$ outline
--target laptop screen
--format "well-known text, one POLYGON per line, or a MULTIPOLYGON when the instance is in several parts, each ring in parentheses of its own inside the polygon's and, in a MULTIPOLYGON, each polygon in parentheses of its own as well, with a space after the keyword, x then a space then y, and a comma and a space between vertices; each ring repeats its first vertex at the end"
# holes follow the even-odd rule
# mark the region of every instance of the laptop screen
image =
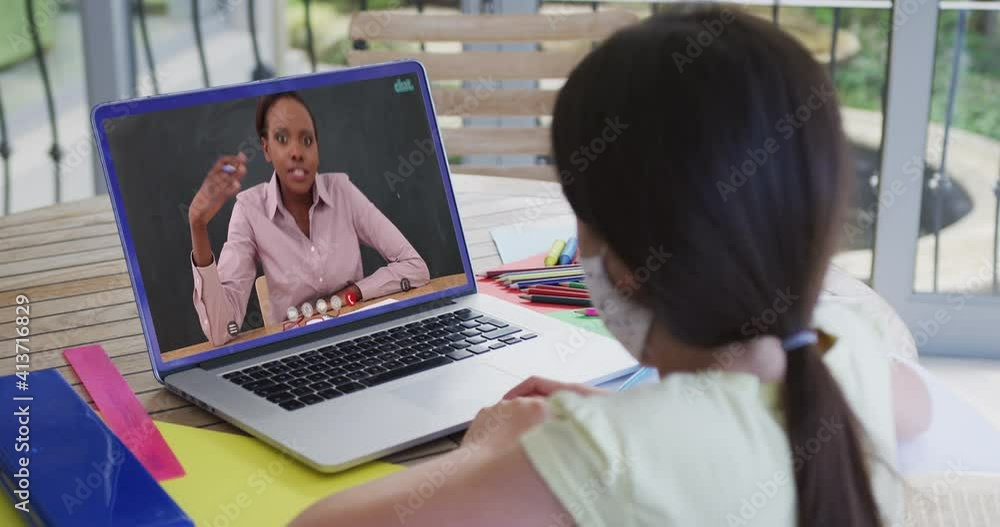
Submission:
POLYGON ((414 62, 231 87, 106 106, 95 111, 95 124, 101 137, 109 181, 147 341, 161 363, 197 356, 204 359, 296 336, 471 289, 471 277, 425 82, 414 62))

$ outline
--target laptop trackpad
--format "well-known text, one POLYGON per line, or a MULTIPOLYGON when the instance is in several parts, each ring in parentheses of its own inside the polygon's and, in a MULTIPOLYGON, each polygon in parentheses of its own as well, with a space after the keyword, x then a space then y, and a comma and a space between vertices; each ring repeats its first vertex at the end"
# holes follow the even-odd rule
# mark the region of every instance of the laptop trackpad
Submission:
POLYGON ((485 365, 472 363, 460 368, 449 367, 441 368, 437 375, 429 375, 422 379, 405 385, 391 392, 410 403, 418 405, 437 415, 441 415, 466 421, 471 420, 480 409, 498 403, 504 394, 520 382, 519 378, 485 365))

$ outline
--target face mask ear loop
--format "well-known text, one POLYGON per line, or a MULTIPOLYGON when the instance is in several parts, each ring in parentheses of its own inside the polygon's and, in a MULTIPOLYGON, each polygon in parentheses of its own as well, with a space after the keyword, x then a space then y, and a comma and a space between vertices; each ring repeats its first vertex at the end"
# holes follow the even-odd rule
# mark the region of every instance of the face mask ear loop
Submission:
POLYGON ((609 253, 609 248, 606 243, 601 246, 598 252, 598 257, 600 258, 602 271, 610 284, 614 287, 614 282, 611 281, 611 277, 609 271, 608 273, 607 257, 609 253))

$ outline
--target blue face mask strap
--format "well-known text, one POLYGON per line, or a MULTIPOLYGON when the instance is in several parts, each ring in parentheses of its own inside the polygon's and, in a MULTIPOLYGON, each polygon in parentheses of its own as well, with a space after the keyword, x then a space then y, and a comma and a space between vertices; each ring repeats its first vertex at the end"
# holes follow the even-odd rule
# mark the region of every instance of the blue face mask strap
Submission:
POLYGON ((804 348, 807 346, 817 344, 819 340, 817 332, 812 330, 800 330, 790 335, 782 341, 782 346, 785 351, 789 352, 804 348))

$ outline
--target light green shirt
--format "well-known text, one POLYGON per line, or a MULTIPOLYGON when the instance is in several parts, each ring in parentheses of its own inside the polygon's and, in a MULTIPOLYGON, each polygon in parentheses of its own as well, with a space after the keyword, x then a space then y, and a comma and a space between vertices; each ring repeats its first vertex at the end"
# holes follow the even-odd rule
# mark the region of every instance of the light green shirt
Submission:
MULTIPOLYGON (((652 526, 796 526, 796 493, 793 469, 840 431, 840 422, 830 421, 797 451, 792 451, 784 427, 777 385, 762 384, 754 375, 716 370, 694 374, 674 372, 655 384, 612 395, 585 397, 563 391, 549 398, 553 418, 526 433, 520 441, 532 464, 570 515, 551 519, 549 526, 652 526)), ((876 498, 888 526, 899 516, 903 485, 893 472, 896 457, 894 423, 892 416, 889 365, 879 324, 865 317, 862 303, 829 296, 821 302, 814 316, 814 326, 837 338, 836 344, 823 356, 867 434, 871 458, 869 465, 876 498)))

